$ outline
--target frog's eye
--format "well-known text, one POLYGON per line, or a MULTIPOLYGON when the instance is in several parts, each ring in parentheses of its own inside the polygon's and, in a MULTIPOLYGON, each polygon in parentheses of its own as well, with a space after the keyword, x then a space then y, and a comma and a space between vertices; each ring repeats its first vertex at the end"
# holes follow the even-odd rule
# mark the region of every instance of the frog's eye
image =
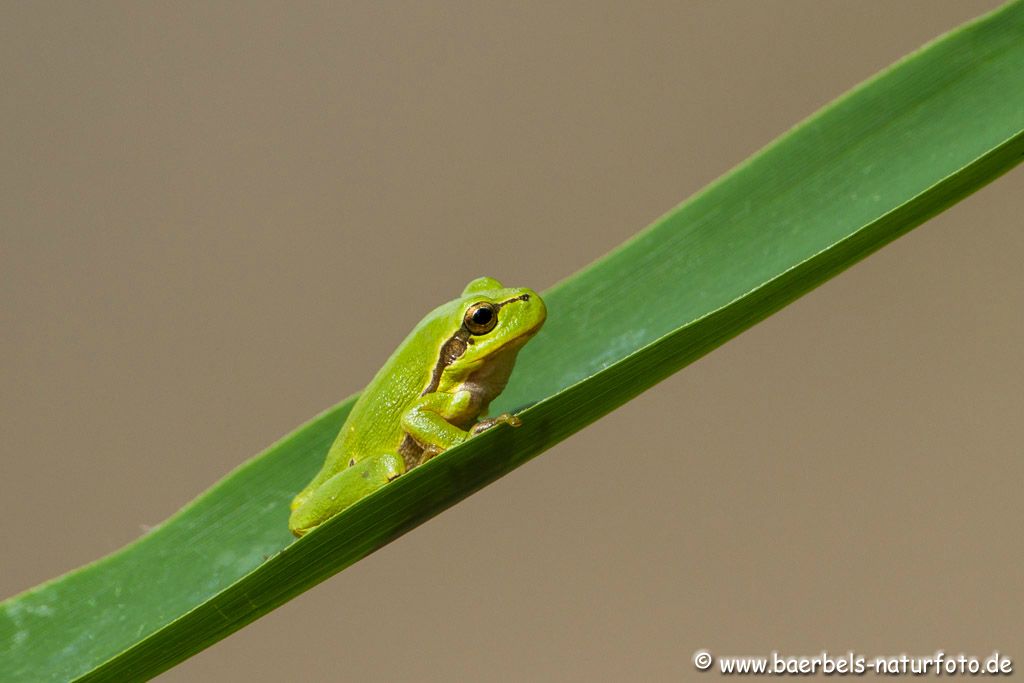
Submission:
POLYGON ((493 329, 497 323, 497 312, 496 308, 493 304, 486 302, 481 302, 472 305, 467 311, 464 318, 464 323, 467 329, 474 335, 480 335, 485 334, 493 329))

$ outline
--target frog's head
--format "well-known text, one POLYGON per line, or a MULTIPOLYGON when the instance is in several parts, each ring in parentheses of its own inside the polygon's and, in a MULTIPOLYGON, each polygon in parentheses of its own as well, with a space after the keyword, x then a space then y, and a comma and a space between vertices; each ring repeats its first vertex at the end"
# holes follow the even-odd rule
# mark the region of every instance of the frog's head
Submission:
POLYGON ((546 318, 546 306, 536 292, 527 288, 507 288, 493 278, 481 277, 469 282, 460 298, 448 304, 449 327, 455 332, 443 344, 437 370, 443 377, 436 377, 444 385, 460 384, 469 381, 485 381, 499 392, 507 380, 518 351, 540 329, 546 318))

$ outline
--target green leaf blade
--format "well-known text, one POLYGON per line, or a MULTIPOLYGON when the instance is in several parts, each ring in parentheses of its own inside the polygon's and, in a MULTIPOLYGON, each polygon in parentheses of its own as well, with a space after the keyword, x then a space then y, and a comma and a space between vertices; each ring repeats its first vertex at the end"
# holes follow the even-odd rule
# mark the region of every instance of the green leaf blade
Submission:
MULTIPOLYGON (((580 339, 572 351, 588 358, 602 358, 609 336, 646 343, 733 300, 913 198, 1019 133, 1023 122, 1024 56, 1020 47, 1021 12, 1016 5, 1001 10, 1000 20, 973 23, 906 59, 832 103, 606 257, 556 288, 568 287, 566 311, 553 302, 547 331, 557 326, 559 333, 540 337, 523 350, 525 358, 559 352, 550 348, 562 343, 562 329, 589 325, 602 330, 599 336, 580 339), (605 301, 626 298, 639 301, 657 296, 664 314, 653 318, 646 307, 605 306, 605 301), (687 282, 691 289, 678 292, 666 283, 687 282)), ((554 377, 535 393, 550 396, 570 379, 581 379, 601 365, 571 363, 578 376, 554 377)), ((503 395, 502 406, 524 404, 529 398, 516 393, 503 395)))
POLYGON ((4 602, 0 614, 0 671, 4 680, 129 680, 159 673, 342 569, 560 441, 1019 163, 1024 157, 1024 5, 1018 1, 935 42, 825 108, 612 253, 544 294, 551 315, 543 333, 524 349, 511 385, 495 405, 496 411, 531 405, 520 429, 491 431, 407 474, 295 543, 286 527, 288 501, 317 468, 350 406, 349 400, 318 417, 231 474, 149 535, 110 557, 4 602))

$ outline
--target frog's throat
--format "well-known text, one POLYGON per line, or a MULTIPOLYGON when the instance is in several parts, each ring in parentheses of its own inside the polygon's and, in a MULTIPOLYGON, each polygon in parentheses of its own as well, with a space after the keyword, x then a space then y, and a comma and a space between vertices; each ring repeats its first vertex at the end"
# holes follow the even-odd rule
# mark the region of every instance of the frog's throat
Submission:
MULTIPOLYGON (((453 336, 443 344, 431 375, 431 379, 427 386, 419 395, 423 396, 435 392, 440 384, 443 373, 445 369, 464 354, 472 336, 464 322, 453 336)), ((531 298, 529 294, 523 294, 495 304, 495 315, 505 305, 519 301, 527 301, 531 298)), ((524 338, 529 338, 529 332, 524 338)))

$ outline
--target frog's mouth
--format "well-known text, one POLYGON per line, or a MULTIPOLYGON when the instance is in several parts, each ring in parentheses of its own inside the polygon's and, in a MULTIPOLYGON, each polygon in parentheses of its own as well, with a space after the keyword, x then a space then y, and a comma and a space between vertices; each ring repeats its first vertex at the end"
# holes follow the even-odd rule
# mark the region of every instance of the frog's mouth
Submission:
POLYGON ((516 337, 509 340, 500 346, 494 349, 491 353, 495 355, 506 353, 510 351, 517 350, 526 344, 539 328, 540 324, 530 330, 521 334, 516 337))
MULTIPOLYGON (((546 314, 532 326, 515 337, 509 340, 494 350, 495 353, 501 352, 514 345, 522 346, 536 334, 546 321, 546 314)), ((501 305, 515 301, 528 301, 531 295, 521 295, 523 296, 503 302, 501 305)))

